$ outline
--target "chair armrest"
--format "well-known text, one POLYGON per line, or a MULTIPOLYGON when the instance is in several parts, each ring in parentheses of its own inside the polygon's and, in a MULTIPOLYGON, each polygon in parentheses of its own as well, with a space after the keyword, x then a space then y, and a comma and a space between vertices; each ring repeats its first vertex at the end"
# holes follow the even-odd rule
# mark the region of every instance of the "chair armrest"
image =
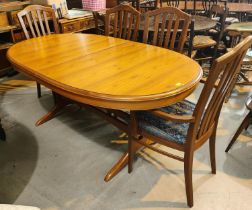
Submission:
POLYGON ((166 120, 169 120, 179 122, 190 123, 195 121, 195 118, 194 117, 190 115, 191 116, 186 115, 182 116, 173 114, 169 114, 161 111, 159 110, 151 110, 150 112, 153 114, 166 120))

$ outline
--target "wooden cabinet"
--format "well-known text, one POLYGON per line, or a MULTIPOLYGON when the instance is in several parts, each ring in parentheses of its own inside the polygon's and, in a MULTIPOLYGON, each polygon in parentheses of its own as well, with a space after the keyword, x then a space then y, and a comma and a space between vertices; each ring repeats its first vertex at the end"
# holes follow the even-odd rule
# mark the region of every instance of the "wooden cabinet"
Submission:
POLYGON ((95 28, 95 23, 92 13, 90 16, 80 17, 82 18, 68 19, 60 19, 59 22, 61 33, 67 33, 80 32, 86 30, 95 28))

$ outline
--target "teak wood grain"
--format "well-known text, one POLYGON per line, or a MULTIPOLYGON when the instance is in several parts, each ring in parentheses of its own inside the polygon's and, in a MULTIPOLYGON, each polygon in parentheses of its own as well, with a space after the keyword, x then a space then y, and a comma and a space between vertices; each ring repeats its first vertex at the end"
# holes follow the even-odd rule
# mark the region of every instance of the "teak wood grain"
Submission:
POLYGON ((16 44, 9 49, 7 55, 12 64, 20 71, 24 73, 53 90, 57 93, 75 101, 105 108, 137 110, 146 110, 161 107, 181 100, 190 94, 194 89, 198 83, 202 75, 201 67, 193 60, 179 53, 158 47, 130 41, 111 37, 102 36, 87 34, 57 34, 30 39, 16 44))

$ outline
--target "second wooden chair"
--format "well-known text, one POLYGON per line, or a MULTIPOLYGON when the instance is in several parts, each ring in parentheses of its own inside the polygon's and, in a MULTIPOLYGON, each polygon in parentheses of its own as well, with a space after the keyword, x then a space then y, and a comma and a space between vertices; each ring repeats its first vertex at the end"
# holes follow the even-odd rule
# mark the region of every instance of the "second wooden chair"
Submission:
MULTIPOLYGON (((32 6, 27 6, 24 10, 20 11, 17 15, 19 21, 26 38, 27 39, 43 36, 52 34, 53 33, 59 33, 59 29, 57 21, 54 10, 52 8, 39 5, 30 5, 32 6), (51 20, 53 24, 51 25, 54 27, 50 27, 50 20, 51 20)), ((41 96, 41 87, 39 83, 37 83, 37 94, 40 99, 41 96)))
POLYGON ((136 41, 137 39, 140 20, 140 12, 128 5, 119 5, 115 7, 107 10, 106 12, 105 21, 105 35, 108 36, 110 35, 114 37, 119 38, 136 41))

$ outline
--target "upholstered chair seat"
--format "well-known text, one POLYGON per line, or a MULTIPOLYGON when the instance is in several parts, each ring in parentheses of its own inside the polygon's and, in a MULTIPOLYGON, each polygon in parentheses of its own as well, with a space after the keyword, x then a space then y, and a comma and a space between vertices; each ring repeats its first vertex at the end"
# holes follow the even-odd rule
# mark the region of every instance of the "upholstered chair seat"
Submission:
MULTIPOLYGON (((139 121, 139 127, 143 130, 151 134, 170 141, 173 141, 180 144, 184 144, 186 139, 188 127, 189 127, 189 123, 185 123, 168 121, 164 119, 152 114, 151 112, 145 111, 141 111, 137 113, 138 123, 139 121)), ((166 107, 160 108, 160 111, 165 112, 170 114, 183 115, 183 116, 188 115, 192 115, 193 111, 195 107, 195 104, 189 101, 185 100, 182 101, 177 103, 166 107)))

